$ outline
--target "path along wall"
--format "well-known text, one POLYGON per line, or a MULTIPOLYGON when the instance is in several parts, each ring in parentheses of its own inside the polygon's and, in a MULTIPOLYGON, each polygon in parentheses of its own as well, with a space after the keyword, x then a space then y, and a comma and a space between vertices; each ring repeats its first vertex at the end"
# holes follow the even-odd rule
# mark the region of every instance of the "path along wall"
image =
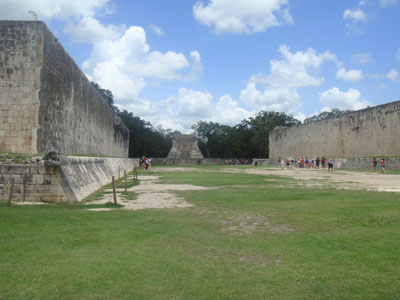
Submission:
POLYGON ((330 118, 311 123, 288 128, 284 127, 277 127, 269 136, 269 145, 270 161, 275 161, 280 158, 284 159, 290 157, 296 158, 305 157, 314 158, 318 156, 345 158, 383 156, 400 156, 400 101, 390 103, 345 114, 337 118, 330 118))
POLYGON ((4 164, 0 165, 0 200, 8 201, 11 186, 12 178, 14 178, 13 201, 23 201, 25 191, 26 202, 51 202, 55 203, 64 202, 75 202, 80 201, 110 182, 113 175, 116 179, 124 174, 124 171, 131 172, 138 164, 138 159, 118 158, 69 157, 61 156, 59 162, 49 161, 45 161, 44 164, 4 164))
POLYGON ((128 157, 129 132, 127 128, 116 115, 75 63, 43 22, 37 21, 0 21, 0 150, 12 152, 33 154, 57 150, 64 154, 97 155, 120 157, 128 157))

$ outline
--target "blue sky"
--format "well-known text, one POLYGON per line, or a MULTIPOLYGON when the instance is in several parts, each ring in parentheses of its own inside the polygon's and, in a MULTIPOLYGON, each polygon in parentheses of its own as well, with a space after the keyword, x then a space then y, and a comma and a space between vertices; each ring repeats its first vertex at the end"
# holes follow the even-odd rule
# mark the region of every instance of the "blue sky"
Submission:
POLYGON ((54 33, 67 51, 90 79, 113 92, 117 104, 157 126, 189 132, 192 124, 202 120, 234 125, 262 110, 282 111, 301 119, 331 108, 358 109, 400 100, 400 34, 400 0, 169 0, 130 1, 126 0, 22 0, 18 1, 2 0, 0 4, 0 19, 33 20, 29 10, 35 11, 54 33))

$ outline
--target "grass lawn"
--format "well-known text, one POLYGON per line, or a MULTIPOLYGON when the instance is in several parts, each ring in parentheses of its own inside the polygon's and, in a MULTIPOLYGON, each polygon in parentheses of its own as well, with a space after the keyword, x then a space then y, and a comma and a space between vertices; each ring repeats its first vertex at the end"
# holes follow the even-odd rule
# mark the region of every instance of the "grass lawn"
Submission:
POLYGON ((265 176, 227 172, 219 166, 205 168, 201 166, 185 172, 172 172, 161 169, 145 174, 159 174, 163 183, 211 186, 220 188, 198 191, 180 191, 175 194, 195 206, 182 209, 150 209, 135 211, 117 209, 105 212, 88 212, 85 205, 8 206, 0 202, 0 299, 238 299, 400 299, 400 199, 399 194, 327 189, 284 188, 289 179, 276 176, 265 176))

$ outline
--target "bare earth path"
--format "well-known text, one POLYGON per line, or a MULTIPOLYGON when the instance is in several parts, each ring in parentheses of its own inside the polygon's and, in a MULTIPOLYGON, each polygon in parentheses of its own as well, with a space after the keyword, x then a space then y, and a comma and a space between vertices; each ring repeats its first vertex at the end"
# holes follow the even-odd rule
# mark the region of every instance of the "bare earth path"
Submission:
POLYGON ((334 183, 333 187, 340 189, 360 189, 380 191, 391 192, 400 192, 400 175, 361 172, 347 171, 342 170, 329 172, 325 169, 285 169, 283 170, 278 168, 272 169, 255 168, 246 170, 246 173, 252 174, 273 175, 284 176, 303 181, 305 186, 321 185, 325 182, 332 187, 331 183, 334 183))

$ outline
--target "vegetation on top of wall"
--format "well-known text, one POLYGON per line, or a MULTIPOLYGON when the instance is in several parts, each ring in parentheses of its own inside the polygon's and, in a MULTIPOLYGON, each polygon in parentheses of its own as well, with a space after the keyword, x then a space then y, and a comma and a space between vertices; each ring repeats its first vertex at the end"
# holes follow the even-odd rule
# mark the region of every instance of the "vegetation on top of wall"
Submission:
POLYGON ((303 124, 308 124, 313 122, 318 121, 325 119, 334 117, 338 117, 346 113, 352 112, 352 110, 347 110, 333 109, 330 111, 324 111, 318 114, 319 115, 314 115, 310 117, 305 119, 303 122, 303 124))
POLYGON ((20 164, 29 163, 33 160, 38 157, 41 157, 45 154, 39 154, 33 155, 21 153, 14 153, 10 152, 0 151, 0 163, 9 163, 20 164))

